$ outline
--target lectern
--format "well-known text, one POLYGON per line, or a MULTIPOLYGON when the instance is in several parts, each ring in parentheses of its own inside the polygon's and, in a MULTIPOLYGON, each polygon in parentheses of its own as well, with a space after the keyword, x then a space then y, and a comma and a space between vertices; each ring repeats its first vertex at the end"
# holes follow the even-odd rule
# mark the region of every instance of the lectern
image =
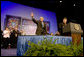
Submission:
POLYGON ((63 33, 68 34, 70 34, 72 37, 72 43, 75 44, 79 45, 81 41, 81 35, 83 34, 83 30, 81 28, 80 24, 72 23, 71 22, 69 23, 65 26, 64 25, 63 33))

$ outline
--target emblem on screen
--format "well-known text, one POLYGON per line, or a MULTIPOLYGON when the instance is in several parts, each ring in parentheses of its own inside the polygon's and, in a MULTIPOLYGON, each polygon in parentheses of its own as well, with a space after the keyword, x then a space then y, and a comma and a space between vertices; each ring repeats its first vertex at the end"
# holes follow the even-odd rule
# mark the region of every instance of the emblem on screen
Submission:
POLYGON ((79 30, 79 25, 77 24, 75 24, 74 27, 75 30, 79 30))

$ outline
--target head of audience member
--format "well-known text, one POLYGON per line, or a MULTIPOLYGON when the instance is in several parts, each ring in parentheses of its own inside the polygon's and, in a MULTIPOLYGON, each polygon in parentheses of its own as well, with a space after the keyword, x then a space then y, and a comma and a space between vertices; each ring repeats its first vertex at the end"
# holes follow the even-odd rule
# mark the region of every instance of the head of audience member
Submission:
POLYGON ((9 28, 7 26, 5 30, 7 30, 8 32, 9 28))
POLYGON ((11 28, 11 32, 13 32, 14 28, 11 28))
POLYGON ((54 34, 53 35, 52 31, 50 35, 53 36, 54 34))
POLYGON ((42 17, 40 17, 40 21, 43 22, 44 20, 44 18, 42 17))
POLYGON ((65 16, 63 19, 63 23, 66 24, 67 22, 67 18, 65 16))
POLYGON ((56 35, 60 35, 59 30, 58 32, 57 30, 56 35))
POLYGON ((16 27, 15 30, 16 31, 19 29, 16 27))
POLYGON ((19 31, 22 33, 25 31, 21 30, 19 31))

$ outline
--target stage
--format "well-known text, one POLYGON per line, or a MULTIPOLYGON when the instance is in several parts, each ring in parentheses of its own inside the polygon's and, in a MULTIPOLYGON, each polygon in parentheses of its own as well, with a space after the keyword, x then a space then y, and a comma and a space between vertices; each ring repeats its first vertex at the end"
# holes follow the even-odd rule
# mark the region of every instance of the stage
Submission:
MULTIPOLYGON (((48 35, 46 36, 20 36, 18 37, 17 48, 5 49, 1 49, 1 56, 23 56, 23 55, 26 51, 29 46, 28 45, 28 41, 30 41, 34 43, 38 43, 38 41, 42 41, 44 39, 54 39, 52 40, 58 39, 56 42, 56 44, 61 44, 70 45, 70 43, 72 40, 72 38, 68 36, 52 36, 48 35)), ((83 40, 83 37, 80 39, 83 40)))
MULTIPOLYGON (((16 1, 1 1, 1 33, 2 31, 1 36, 1 45, 2 43, 1 47, 3 46, 9 45, 7 44, 5 45, 6 42, 12 42, 11 45, 11 49, 3 49, 1 48, 1 56, 23 56, 23 55, 28 49, 29 48, 28 41, 30 41, 36 44, 40 41, 41 43, 41 41, 46 39, 51 40, 52 38, 52 41, 56 40, 55 44, 62 44, 67 46, 70 45, 71 42, 75 43, 75 41, 76 41, 78 45, 81 41, 82 40, 83 42, 83 22, 81 16, 82 18, 81 11, 82 11, 80 7, 81 5, 80 1, 72 1, 74 0, 66 1, 65 0, 61 1, 57 0, 57 1, 52 0, 48 1, 36 1, 30 0, 32 1, 21 1, 23 2, 19 1, 18 2, 16 1), (7 38, 12 38, 10 39, 14 41, 7 40, 9 41, 3 41, 3 37, 6 35, 6 39, 7 38), (5 32, 3 31, 8 31, 11 33, 6 33, 10 36, 8 37, 5 32), (61 35, 59 36, 49 36, 51 35, 61 35), (12 46, 16 47, 16 43, 17 44, 17 48, 13 48, 12 47, 12 46), (22 36, 17 36, 19 35, 24 35, 22 36), (14 39, 17 38, 18 40, 14 39), (46 34, 45 35, 45 36, 42 35, 46 34), (38 35, 40 36, 37 36, 38 35), (65 36, 62 36, 63 35, 65 36), (67 35, 69 36, 66 36, 67 35)), ((62 46, 61 48, 63 49, 62 46)))
POLYGON ((1 56, 17 56, 17 52, 16 54, 17 50, 18 49, 1 49, 1 56))

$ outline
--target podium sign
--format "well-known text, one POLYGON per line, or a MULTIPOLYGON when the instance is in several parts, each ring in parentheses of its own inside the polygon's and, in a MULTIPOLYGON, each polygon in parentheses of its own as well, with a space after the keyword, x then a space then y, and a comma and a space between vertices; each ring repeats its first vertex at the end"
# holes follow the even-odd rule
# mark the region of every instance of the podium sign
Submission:
POLYGON ((81 28, 80 24, 72 23, 68 23, 65 27, 64 25, 63 33, 74 33, 83 34, 83 30, 81 28))
POLYGON ((80 24, 72 23, 68 23, 65 27, 64 25, 63 33, 70 33, 72 37, 72 41, 74 45, 76 42, 78 46, 81 41, 81 34, 83 34, 83 30, 81 28, 80 24))

